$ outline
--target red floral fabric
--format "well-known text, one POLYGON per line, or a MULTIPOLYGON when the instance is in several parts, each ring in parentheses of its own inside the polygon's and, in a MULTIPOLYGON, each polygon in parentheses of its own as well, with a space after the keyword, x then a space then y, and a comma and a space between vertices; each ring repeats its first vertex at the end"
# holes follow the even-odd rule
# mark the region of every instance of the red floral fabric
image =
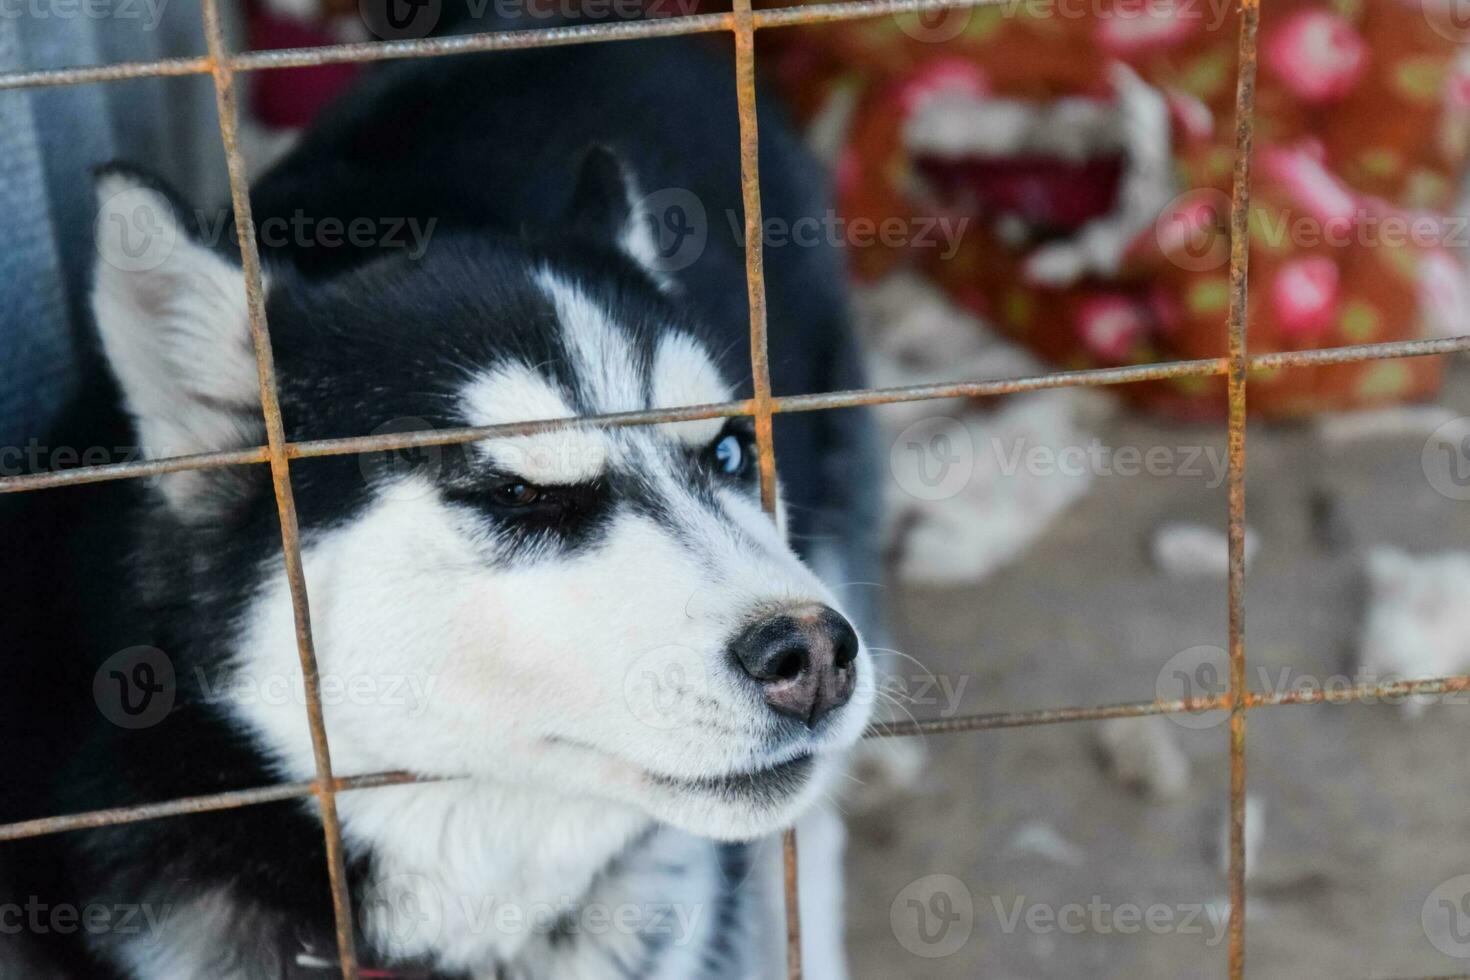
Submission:
MULTIPOLYGON (((919 266, 963 305, 1062 368, 1072 369, 1220 356, 1226 352, 1228 204, 1233 159, 1237 13, 1219 0, 1015 0, 971 10, 763 32, 763 56, 800 114, 813 118, 839 92, 857 102, 838 165, 838 207, 845 218, 930 217, 937 205, 922 192, 934 180, 904 149, 903 126, 925 99, 956 91, 1045 101, 1071 95, 1109 100, 1115 63, 1124 63, 1167 98, 1171 120, 1171 150, 1179 196, 1128 246, 1118 273, 1055 289, 1026 280, 1027 247, 1011 246, 992 222, 974 221, 952 255, 884 243, 849 251, 856 275, 873 279, 901 265, 919 266)), ((1251 238, 1250 350, 1267 352, 1408 339, 1465 331, 1464 227, 1451 218, 1470 141, 1470 49, 1435 5, 1454 0, 1276 0, 1262 5, 1251 238)), ((1440 381, 1439 357, 1257 372, 1248 401, 1252 412, 1278 417, 1432 396, 1440 381)), ((1181 417, 1213 416, 1223 411, 1223 378, 1190 378, 1123 386, 1118 391, 1148 406, 1181 417)), ((1087 209, 1086 194, 1063 207, 1087 209)))

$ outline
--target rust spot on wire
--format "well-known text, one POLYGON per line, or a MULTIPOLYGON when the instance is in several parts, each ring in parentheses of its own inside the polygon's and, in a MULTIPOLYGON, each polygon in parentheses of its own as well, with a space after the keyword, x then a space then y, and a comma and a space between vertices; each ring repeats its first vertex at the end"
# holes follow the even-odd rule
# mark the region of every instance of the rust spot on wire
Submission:
POLYGON ((1231 708, 1229 722, 1230 745, 1229 916, 1228 967, 1231 980, 1241 980, 1244 971, 1246 903, 1245 876, 1245 727, 1248 702, 1245 655, 1245 507, 1247 344, 1250 182, 1253 139, 1258 16, 1258 0, 1242 0, 1235 117, 1236 131, 1231 213, 1230 298, 1228 317, 1228 428, 1229 468, 1227 481, 1229 564, 1228 589, 1229 644, 1231 708))
POLYGON ((50 86, 50 87, 157 77, 209 74, 214 63, 207 57, 182 57, 143 62, 126 62, 97 66, 83 66, 0 73, 0 91, 50 86))
POLYGON ((1281 692, 1251 693, 1247 696, 1247 708, 1308 704, 1340 704, 1372 702, 1390 702, 1418 695, 1445 695, 1470 691, 1470 676, 1452 677, 1356 685, 1339 690, 1316 688, 1281 692))
POLYGON ((1230 708, 1233 699, 1228 694, 1210 698, 1135 702, 1089 707, 1070 707, 1024 711, 984 713, 950 718, 910 720, 876 724, 867 730, 866 737, 878 738, 960 733, 1141 716, 1192 713, 1230 708))
POLYGON ((204 30, 213 68, 219 128, 225 152, 244 277, 251 338, 254 348, 271 471, 279 517, 286 572, 290 591, 316 772, 316 796, 321 810, 341 969, 344 980, 357 980, 357 965, 345 861, 336 806, 334 782, 320 696, 318 668, 314 650, 297 515, 293 496, 271 344, 266 321, 262 273, 250 201, 246 168, 238 145, 236 89, 219 15, 218 0, 202 0, 204 30))
POLYGON ((753 409, 757 442, 762 506, 773 518, 776 513, 776 478, 773 434, 766 303, 763 258, 763 221, 759 182, 759 148, 756 91, 753 15, 750 0, 734 0, 736 93, 739 119, 740 168, 744 224, 747 291, 750 325, 750 353, 754 394, 753 409))
POLYGON ((1017 378, 956 382, 946 382, 897 387, 775 397, 772 406, 774 412, 797 412, 962 397, 987 397, 1056 388, 1101 386, 1182 377, 1220 375, 1226 370, 1227 360, 1219 358, 1051 373, 1017 378))
POLYGON ((798 845, 795 827, 785 830, 782 837, 783 871, 783 888, 786 906, 786 948, 788 980, 800 980, 802 973, 801 931, 799 910, 798 861, 798 845))
POLYGON ((1251 370, 1283 367, 1301 367, 1359 362, 1371 360, 1443 355, 1470 351, 1470 336, 1461 335, 1454 337, 1357 345, 1288 352, 1265 353, 1249 356, 1248 361, 1251 370))
POLYGON ((776 9, 757 11, 754 16, 755 27, 761 28, 832 23, 906 13, 920 13, 941 10, 1013 5, 1015 0, 856 0, 856 2, 808 3, 776 9))
MULTIPOLYGON (((872 725, 865 734, 867 738, 909 737, 984 731, 1143 716, 1195 713, 1213 710, 1231 711, 1236 704, 1233 694, 1227 693, 1211 698, 1141 701, 1095 706, 1085 706, 984 713, 947 718, 908 720, 872 725)), ((1414 695, 1452 694, 1470 691, 1470 674, 1449 677, 1356 685, 1339 690, 1311 689, 1283 692, 1248 692, 1243 700, 1243 710, 1305 704, 1385 704, 1414 695)))

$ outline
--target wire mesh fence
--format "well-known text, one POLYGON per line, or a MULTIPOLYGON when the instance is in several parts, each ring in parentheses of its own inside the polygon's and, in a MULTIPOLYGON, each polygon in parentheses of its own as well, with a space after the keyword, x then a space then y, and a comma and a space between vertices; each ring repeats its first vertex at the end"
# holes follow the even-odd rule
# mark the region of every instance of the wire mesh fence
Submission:
MULTIPOLYGON (((316 779, 0 825, 0 841, 310 797, 320 804, 342 977, 359 977, 345 859, 335 801, 337 794, 428 780, 403 772, 340 777, 334 772, 325 726, 300 537, 290 478, 291 461, 316 457, 411 449, 582 426, 619 427, 747 415, 755 421, 763 507, 775 512, 776 464, 772 418, 776 414, 960 397, 985 397, 1054 388, 1122 385, 1159 379, 1224 376, 1228 399, 1229 683, 1225 693, 1215 697, 999 712, 874 726, 868 737, 933 735, 1210 710, 1228 711, 1230 772, 1228 973, 1233 979, 1245 975, 1246 719, 1252 709, 1288 705, 1365 702, 1421 694, 1446 694, 1470 690, 1470 675, 1309 691, 1255 693, 1247 688, 1245 636, 1245 448, 1247 376, 1259 370, 1470 352, 1470 336, 1259 354, 1247 352, 1248 244, 1259 0, 1240 0, 1233 187, 1231 198, 1227 354, 1223 357, 964 382, 776 396, 770 388, 757 127, 755 34, 757 29, 999 5, 1007 0, 856 0, 755 11, 750 0, 734 0, 732 11, 623 22, 277 50, 231 52, 222 29, 219 0, 202 0, 206 56, 0 73, 0 91, 168 76, 211 75, 235 214, 267 442, 262 446, 0 478, 0 492, 9 493, 234 466, 269 465, 279 520, 316 771, 316 779), (724 403, 484 426, 293 442, 285 437, 266 315, 261 264, 239 136, 238 75, 254 71, 700 34, 729 33, 734 41, 753 397, 724 403)), ((794 980, 802 974, 795 831, 786 831, 783 842, 788 974, 794 980)))

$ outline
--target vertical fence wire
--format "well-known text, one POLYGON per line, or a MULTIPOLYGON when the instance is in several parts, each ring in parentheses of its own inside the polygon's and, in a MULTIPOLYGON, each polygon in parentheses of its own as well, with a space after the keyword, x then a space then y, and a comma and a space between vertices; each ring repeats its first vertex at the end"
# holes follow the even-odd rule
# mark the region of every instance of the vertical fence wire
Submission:
POLYGON ((238 145, 237 92, 219 12, 218 0, 202 0, 203 21, 214 83, 220 133, 226 157, 231 196, 240 248, 251 338, 254 347, 271 474, 280 524, 285 565, 291 599, 316 775, 316 795, 321 811, 338 950, 343 980, 357 980, 358 972, 350 902, 332 769, 321 700, 318 666, 314 648, 299 532, 272 349, 266 320, 263 278, 254 226, 245 164, 238 145))
MULTIPOLYGON (((733 0, 733 23, 737 104, 738 113, 747 292, 750 318, 750 352, 754 409, 753 414, 757 443, 762 507, 773 520, 777 518, 777 481, 773 434, 772 408, 763 253, 763 218, 759 182, 759 149, 754 41, 755 27, 751 0, 733 0)), ((802 972, 796 829, 792 827, 782 833, 783 888, 785 911, 787 972, 789 980, 800 980, 802 972)))
POLYGON ((1247 351, 1250 184, 1253 141, 1257 35, 1259 18, 1259 0, 1241 0, 1235 123, 1235 151, 1230 222, 1231 243, 1229 272, 1230 296, 1228 315, 1228 539, 1229 565, 1228 582, 1230 737, 1229 897, 1228 968, 1231 980, 1241 980, 1244 973, 1245 939, 1245 812, 1247 679, 1245 657, 1245 507, 1247 351))

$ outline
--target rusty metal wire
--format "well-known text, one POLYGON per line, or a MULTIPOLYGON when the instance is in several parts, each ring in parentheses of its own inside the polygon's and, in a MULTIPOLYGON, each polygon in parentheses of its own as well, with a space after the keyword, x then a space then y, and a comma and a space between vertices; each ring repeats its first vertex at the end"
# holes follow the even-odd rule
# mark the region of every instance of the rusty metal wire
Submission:
POLYGON ((1232 980, 1241 980, 1244 972, 1246 779, 1245 739, 1247 678, 1245 656, 1245 507, 1247 344, 1250 184, 1255 116, 1255 92, 1259 0, 1241 0, 1235 116, 1236 135, 1232 189, 1228 327, 1228 566, 1229 691, 1233 694, 1229 721, 1230 751, 1228 972, 1232 980))
MULTIPOLYGON (((770 397, 772 414, 838 409, 960 397, 979 398, 1058 388, 1108 386, 1175 378, 1221 376, 1229 369, 1228 357, 1048 373, 1014 378, 940 383, 770 397)), ((556 419, 533 420, 489 426, 452 428, 286 443, 288 459, 409 449, 536 433, 566 427, 616 427, 756 414, 754 399, 722 403, 556 419)), ((58 471, 0 478, 0 494, 270 461, 268 447, 250 448, 82 467, 58 471)), ((1252 355, 1246 360, 1250 371, 1470 352, 1470 335, 1428 340, 1393 342, 1252 355)))
MULTIPOLYGON (((1244 639, 1244 536, 1245 397, 1250 371, 1470 352, 1470 336, 1251 355, 1246 350, 1250 176, 1259 0, 1241 0, 1227 348, 1226 357, 942 384, 777 396, 770 389, 757 148, 754 35, 758 29, 1001 4, 1008 0, 858 0, 753 11, 750 0, 734 0, 732 12, 647 20, 400 41, 230 53, 220 30, 218 0, 203 0, 207 56, 0 73, 0 91, 168 76, 211 75, 215 90, 242 255, 267 441, 266 446, 83 467, 0 479, 1 494, 223 467, 266 464, 270 467, 280 520, 286 572, 292 597, 317 779, 0 825, 0 841, 311 797, 321 806, 343 978, 358 976, 335 794, 428 780, 401 772, 337 778, 333 774, 322 712, 289 464, 297 459, 451 444, 579 426, 614 427, 742 415, 755 418, 764 507, 775 514, 774 414, 936 399, 989 397, 1052 388, 1117 385, 1174 378, 1225 376, 1227 387, 1230 472, 1227 483, 1230 558, 1228 586, 1230 685, 1221 697, 1000 712, 876 725, 868 737, 924 736, 1207 710, 1228 711, 1230 738, 1230 976, 1240 978, 1244 968, 1244 856, 1245 718, 1250 710, 1284 705, 1368 703, 1413 695, 1470 692, 1470 675, 1345 688, 1262 693, 1247 690, 1244 639), (729 31, 735 42, 753 385, 753 398, 725 403, 574 418, 288 443, 285 437, 264 309, 259 255, 250 214, 247 176, 236 142, 235 76, 242 72, 729 31)), ((789 830, 784 838, 788 975, 801 977, 796 838, 789 830)))
MULTIPOLYGON (((875 724, 865 733, 865 738, 901 738, 1021 728, 1129 717, 1182 714, 1231 709, 1232 697, 1229 693, 1214 697, 985 713, 946 718, 910 720, 875 724)), ((268 803, 314 795, 319 790, 314 780, 54 817, 0 825, 0 841, 268 803)), ((1394 704, 1415 695, 1444 695, 1470 692, 1470 674, 1451 677, 1357 685, 1339 689, 1316 688, 1277 692, 1249 692, 1246 697, 1246 710, 1291 705, 1324 704, 1394 704)), ((337 792, 421 782, 440 782, 455 777, 423 777, 399 771, 337 778, 334 785, 337 792)))
MULTIPOLYGON (((484 32, 447 37, 381 42, 353 43, 239 53, 230 58, 230 66, 237 72, 440 56, 489 51, 558 46, 589 42, 626 40, 734 30, 735 14, 713 13, 626 22, 580 25, 521 31, 484 32)), ((93 83, 160 76, 210 74, 212 58, 188 57, 97 66, 79 66, 0 73, 0 90, 93 83)), ((999 5, 1013 0, 850 0, 843 2, 752 12, 751 28, 837 22, 903 13, 999 5)))
MULTIPOLYGON (((778 520, 777 479, 773 431, 766 295, 764 283, 763 218, 759 179, 759 150, 755 58, 755 25, 751 0, 733 0, 733 21, 741 185, 742 195, 753 397, 751 406, 756 438, 761 505, 771 520, 778 520)), ((787 964, 789 980, 800 980, 802 974, 800 913, 797 877, 797 833, 793 826, 783 832, 783 890, 787 943, 787 964)))
POLYGON ((238 141, 238 114, 235 81, 220 19, 218 0, 203 0, 203 26, 212 63, 219 129, 224 148, 241 255, 251 339, 255 355, 261 403, 268 444, 269 461, 278 514, 316 774, 315 796, 321 813, 340 964, 344 980, 355 980, 358 973, 346 863, 335 796, 335 786, 321 700, 318 665, 314 647, 298 520, 291 482, 272 348, 266 318, 263 277, 249 195, 248 176, 238 141))
MULTIPOLYGON (((114 808, 18 822, 0 826, 0 841, 5 841, 182 815, 201 813, 283 801, 321 794, 317 781, 304 781, 177 799, 164 802, 114 808)), ((391 772, 335 779, 332 792, 339 792, 413 783, 443 781, 436 777, 423 777, 406 773, 391 772)))
MULTIPOLYGON (((1229 692, 1215 697, 1131 702, 1099 706, 1073 707, 976 714, 951 718, 910 720, 873 725, 866 734, 870 738, 906 737, 981 731, 1154 715, 1192 714, 1215 710, 1231 711, 1235 705, 1234 694, 1229 692)), ((1443 695, 1470 691, 1470 674, 1451 677, 1355 685, 1338 690, 1319 688, 1277 692, 1247 692, 1241 702, 1242 710, 1289 705, 1317 704, 1394 703, 1415 695, 1443 695)))

